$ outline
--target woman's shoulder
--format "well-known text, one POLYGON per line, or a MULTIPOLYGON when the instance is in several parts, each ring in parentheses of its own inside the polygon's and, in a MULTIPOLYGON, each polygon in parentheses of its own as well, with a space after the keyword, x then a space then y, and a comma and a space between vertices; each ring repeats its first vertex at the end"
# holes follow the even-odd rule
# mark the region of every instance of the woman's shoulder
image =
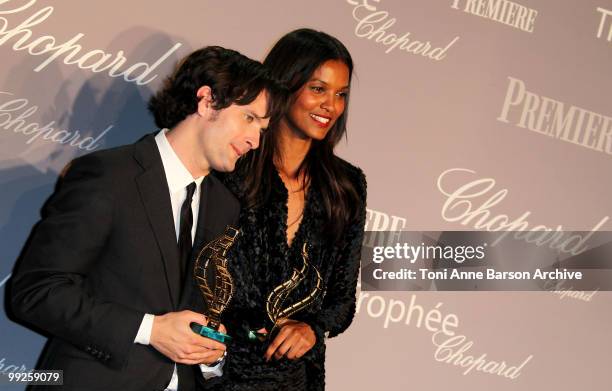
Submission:
POLYGON ((367 188, 367 184, 366 177, 362 169, 343 159, 337 156, 334 156, 334 160, 336 165, 353 185, 361 197, 365 198, 367 188))
POLYGON ((215 171, 214 174, 225 186, 236 197, 240 200, 244 197, 245 191, 245 183, 247 175, 246 168, 243 164, 237 163, 237 164, 234 170, 230 172, 219 172, 215 171))

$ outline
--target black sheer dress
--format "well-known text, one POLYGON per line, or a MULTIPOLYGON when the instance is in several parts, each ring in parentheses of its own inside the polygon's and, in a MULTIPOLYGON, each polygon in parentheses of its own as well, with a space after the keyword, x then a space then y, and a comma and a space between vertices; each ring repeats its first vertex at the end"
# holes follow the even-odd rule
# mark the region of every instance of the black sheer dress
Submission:
MULTIPOLYGON (((241 235, 228 255, 230 271, 234 279, 236 293, 224 314, 224 322, 229 333, 234 339, 229 345, 223 376, 206 381, 205 388, 209 390, 323 390, 325 382, 325 339, 333 337, 343 332, 351 324, 355 311, 357 278, 365 218, 366 181, 362 171, 346 162, 341 161, 349 179, 353 181, 362 201, 359 207, 358 219, 347 226, 340 240, 331 239, 323 233, 324 211, 319 190, 313 186, 309 187, 306 195, 303 218, 291 245, 287 245, 286 234, 288 193, 280 177, 275 174, 273 182, 273 191, 267 202, 259 207, 242 210, 240 220, 241 235), (293 268, 301 269, 302 261, 301 251, 305 241, 308 245, 309 261, 318 268, 322 276, 324 293, 309 307, 289 318, 308 323, 314 329, 317 340, 314 347, 301 358, 296 360, 280 359, 266 362, 263 356, 269 342, 254 342, 248 339, 248 332, 266 326, 270 331, 270 324, 266 314, 266 301, 269 294, 275 287, 290 278, 293 268)), ((302 299, 312 291, 315 283, 315 275, 311 271, 286 301, 292 303, 302 299)), ((243 201, 243 173, 239 169, 224 178, 226 185, 243 201)))

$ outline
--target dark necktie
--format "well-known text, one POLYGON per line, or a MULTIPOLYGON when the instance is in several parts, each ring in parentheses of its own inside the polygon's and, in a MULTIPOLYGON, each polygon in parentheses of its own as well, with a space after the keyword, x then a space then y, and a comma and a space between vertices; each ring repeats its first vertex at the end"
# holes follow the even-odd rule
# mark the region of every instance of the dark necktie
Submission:
POLYGON ((180 214, 180 223, 178 244, 180 257, 181 280, 181 284, 183 284, 192 247, 192 239, 191 234, 193 223, 193 216, 191 206, 192 198, 196 188, 196 184, 193 182, 187 186, 187 196, 181 207, 180 214))

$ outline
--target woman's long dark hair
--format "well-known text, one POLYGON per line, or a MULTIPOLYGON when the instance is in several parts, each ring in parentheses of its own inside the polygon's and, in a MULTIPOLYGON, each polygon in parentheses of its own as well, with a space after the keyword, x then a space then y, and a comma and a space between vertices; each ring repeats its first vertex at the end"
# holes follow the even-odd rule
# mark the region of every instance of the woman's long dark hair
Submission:
MULTIPOLYGON (((348 106, 348 95, 345 102, 345 110, 323 140, 313 140, 310 149, 298 170, 298 174, 303 174, 310 184, 320 189, 327 220, 325 231, 334 239, 338 239, 344 230, 357 216, 361 200, 353 182, 349 179, 346 167, 340 160, 334 157, 333 149, 346 133, 348 106)), ((349 84, 352 77, 353 63, 349 52, 339 40, 325 33, 309 29, 299 29, 284 35, 273 47, 264 62, 273 77, 281 81, 288 89, 290 96, 287 109, 294 103, 297 93, 305 83, 309 81, 316 69, 328 60, 337 60, 343 62, 349 69, 349 84)), ((268 130, 262 135, 259 148, 248 157, 245 163, 248 174, 245 182, 247 206, 254 206, 265 202, 270 194, 275 173, 274 159, 279 157, 278 135, 280 122, 270 123, 268 130)))

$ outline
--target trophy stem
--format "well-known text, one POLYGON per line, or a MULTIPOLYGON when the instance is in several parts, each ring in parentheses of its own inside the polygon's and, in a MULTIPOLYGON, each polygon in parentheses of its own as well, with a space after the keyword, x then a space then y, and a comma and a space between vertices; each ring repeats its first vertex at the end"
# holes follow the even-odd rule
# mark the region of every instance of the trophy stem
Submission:
POLYGON ((311 305, 323 291, 321 274, 317 268, 309 262, 307 243, 304 243, 302 250, 302 257, 303 263, 301 269, 294 269, 291 278, 276 287, 269 295, 267 299, 266 306, 267 314, 273 325, 271 330, 267 335, 268 339, 273 338, 274 333, 280 328, 279 321, 282 319, 288 318, 297 312, 302 310, 311 305), (315 286, 309 294, 301 300, 285 307, 285 302, 291 293, 305 278, 308 271, 313 271, 315 275, 315 286))
POLYGON ((194 322, 190 324, 191 329, 198 334, 225 343, 232 338, 226 334, 218 331, 220 327, 222 313, 225 309, 232 298, 234 289, 233 280, 228 270, 227 254, 239 233, 237 229, 227 226, 223 235, 213 240, 204 247, 197 256, 194 266, 194 276, 196 283, 200 289, 207 307, 206 315, 208 319, 208 325, 204 326, 194 322))

